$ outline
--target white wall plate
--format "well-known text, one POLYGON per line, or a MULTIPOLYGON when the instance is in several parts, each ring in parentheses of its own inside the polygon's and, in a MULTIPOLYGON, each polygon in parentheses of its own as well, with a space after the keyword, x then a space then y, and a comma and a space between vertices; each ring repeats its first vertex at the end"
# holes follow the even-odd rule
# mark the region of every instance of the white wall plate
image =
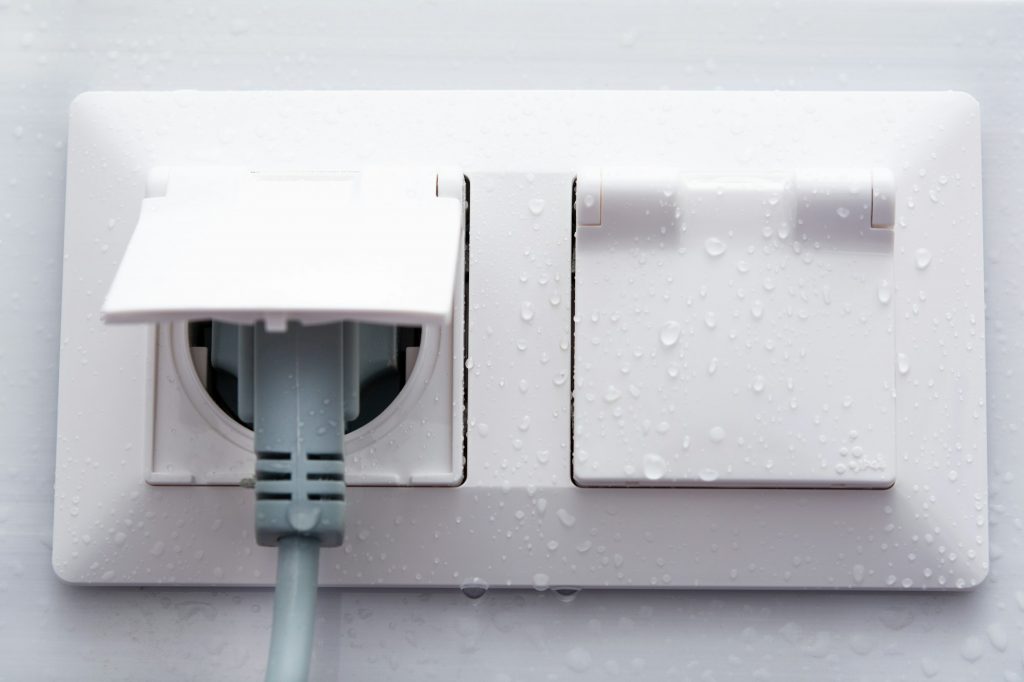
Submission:
POLYGON ((452 342, 453 390, 428 397, 460 422, 464 396, 466 480, 456 487, 351 486, 346 543, 322 554, 322 585, 957 589, 974 587, 988 574, 988 540, 979 112, 973 98, 957 93, 685 93, 669 92, 92 93, 75 100, 70 131, 53 566, 62 579, 78 583, 270 585, 276 553, 253 544, 251 491, 226 485, 149 485, 143 476, 153 437, 153 334, 146 327, 104 327, 98 311, 137 220, 149 169, 161 166, 240 166, 252 169, 350 170, 376 166, 459 166, 469 180, 469 245, 465 348, 452 342), (891 173, 891 197, 848 181, 853 199, 835 204, 836 190, 801 195, 800 173, 817 169, 891 173), (615 176, 647 193, 650 177, 632 167, 671 175, 679 200, 660 224, 641 217, 660 204, 615 203, 615 176), (796 220, 789 231, 765 230, 762 201, 796 220), (801 201, 818 201, 835 215, 799 223, 801 201), (892 228, 871 225, 875 200, 893 213, 892 228), (669 321, 678 322, 680 338, 665 345, 659 336, 669 321), (574 236, 573 186, 583 189, 575 214, 582 226, 574 236), (763 305, 762 320, 748 319, 756 295, 763 305), (609 191, 586 199, 595 176, 609 191))

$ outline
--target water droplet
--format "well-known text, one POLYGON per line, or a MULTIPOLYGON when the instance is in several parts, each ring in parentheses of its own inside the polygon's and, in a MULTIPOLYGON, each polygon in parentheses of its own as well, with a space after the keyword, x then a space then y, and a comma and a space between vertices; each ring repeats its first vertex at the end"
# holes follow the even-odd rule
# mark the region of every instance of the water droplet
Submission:
POLYGON ((760 393, 764 390, 765 386, 765 379, 762 375, 758 375, 754 377, 751 386, 752 390, 756 393, 760 393))
POLYGON ((571 527, 575 525, 576 519, 573 515, 564 508, 561 508, 557 510, 556 514, 562 524, 567 527, 571 527))
POLYGON ((962 644, 960 651, 962 657, 969 662, 974 662, 981 658, 983 654, 983 643, 980 638, 973 636, 968 636, 962 644))
POLYGON ((705 315, 705 322, 706 326, 710 329, 714 329, 717 325, 716 314, 712 311, 708 311, 705 315))
POLYGON ((932 254, 927 248, 918 248, 915 253, 915 262, 917 269, 922 270, 927 269, 932 260, 932 254))
POLYGON ((906 375, 909 371, 910 368, 909 359, 907 355, 903 353, 898 353, 897 358, 897 366, 898 370, 901 375, 906 375))
POLYGON ((559 600, 565 603, 569 603, 575 600, 581 591, 581 588, 575 587, 557 587, 552 589, 559 600))
POLYGON ((680 338, 681 328, 678 322, 674 321, 668 321, 663 327, 660 333, 660 340, 662 345, 666 347, 670 347, 676 344, 680 338))
POLYGON ((550 580, 548 575, 543 573, 538 573, 533 576, 532 583, 535 590, 542 591, 548 589, 550 580))
POLYGON ((847 219, 850 215, 850 210, 843 206, 836 208, 836 213, 840 218, 847 219))
POLYGON ((663 457, 656 453, 646 453, 643 459, 643 472, 645 477, 649 480, 658 480, 662 478, 666 471, 666 463, 663 457))
POLYGON ((484 596, 487 592, 489 588, 488 584, 479 578, 473 578, 460 585, 460 590, 462 594, 471 599, 475 600, 484 596))
POLYGON ((582 647, 574 647, 568 651, 566 658, 566 662, 569 668, 576 672, 584 672, 590 669, 592 661, 591 653, 582 647))
POLYGON ((993 623, 985 630, 990 642, 995 649, 1001 652, 1006 651, 1009 643, 1009 638, 1007 632, 1000 623, 993 623))
POLYGON ((528 322, 532 320, 534 316, 534 312, 533 307, 531 302, 524 301, 521 306, 520 314, 522 319, 528 322))
POLYGON ((889 304, 892 295, 891 286, 888 280, 883 280, 879 283, 878 290, 878 300, 883 304, 889 304))
POLYGON ((720 474, 717 470, 709 468, 704 468, 699 471, 698 476, 701 481, 708 482, 712 482, 718 479, 720 474))
POLYGON ((726 434, 724 428, 720 426, 713 426, 709 431, 709 437, 711 441, 717 443, 722 442, 725 438, 726 434))
POLYGON ((713 257, 721 256, 727 249, 725 242, 712 236, 705 241, 705 249, 708 254, 713 257))
POLYGON ((543 212, 545 205, 544 199, 538 198, 534 198, 529 201, 529 209, 531 213, 535 216, 539 216, 543 212))

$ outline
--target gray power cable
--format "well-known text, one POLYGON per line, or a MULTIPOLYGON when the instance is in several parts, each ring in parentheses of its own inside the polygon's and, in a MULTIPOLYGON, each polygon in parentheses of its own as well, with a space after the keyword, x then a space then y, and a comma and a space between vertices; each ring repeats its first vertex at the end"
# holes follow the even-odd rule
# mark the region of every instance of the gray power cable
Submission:
POLYGON ((405 348, 419 342, 418 330, 349 322, 310 326, 292 324, 283 332, 267 332, 263 325, 245 326, 213 321, 207 333, 200 328, 196 339, 206 338, 210 351, 212 396, 240 422, 254 429, 256 459, 256 538, 259 545, 279 547, 273 627, 266 679, 271 682, 300 682, 308 678, 313 636, 320 547, 340 546, 343 538, 345 488, 342 440, 346 428, 356 428, 380 414, 401 390, 405 373, 403 363, 405 348))
POLYGON ((274 614, 266 677, 268 681, 304 680, 308 679, 315 621, 315 609, 318 577, 319 541, 313 538, 294 535, 281 538, 278 547, 277 580, 274 596, 274 614))
POLYGON ((344 381, 345 351, 343 324, 339 323, 314 326, 291 324, 285 332, 267 332, 261 323, 253 331, 253 407, 256 460, 256 538, 259 545, 279 547, 273 626, 266 678, 267 682, 303 682, 308 678, 313 638, 320 547, 340 546, 343 538, 345 491, 342 443, 345 427, 344 381))

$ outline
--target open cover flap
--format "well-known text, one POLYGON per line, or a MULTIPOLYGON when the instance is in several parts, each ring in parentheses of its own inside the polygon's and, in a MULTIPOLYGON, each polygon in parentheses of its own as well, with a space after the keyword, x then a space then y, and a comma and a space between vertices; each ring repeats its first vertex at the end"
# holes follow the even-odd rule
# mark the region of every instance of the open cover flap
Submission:
POLYGON ((161 322, 191 319, 214 319, 246 324, 264 320, 272 328, 282 328, 289 319, 311 324, 348 320, 406 325, 440 324, 450 320, 463 220, 463 205, 459 199, 437 196, 437 169, 375 169, 359 172, 261 173, 242 168, 191 167, 153 170, 139 220, 103 306, 104 319, 109 322, 161 322))

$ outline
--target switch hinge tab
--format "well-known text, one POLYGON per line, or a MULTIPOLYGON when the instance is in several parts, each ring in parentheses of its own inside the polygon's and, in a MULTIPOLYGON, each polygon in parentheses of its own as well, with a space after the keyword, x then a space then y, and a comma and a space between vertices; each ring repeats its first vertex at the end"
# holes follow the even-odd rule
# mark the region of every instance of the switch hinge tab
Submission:
POLYGON ((686 204, 684 197, 695 192, 712 191, 719 194, 728 193, 770 192, 770 204, 789 207, 794 224, 832 225, 846 229, 865 228, 891 229, 895 223, 895 184, 893 172, 886 168, 862 169, 810 169, 787 172, 716 174, 689 173, 667 168, 623 168, 605 169, 590 167, 581 170, 577 176, 575 204, 577 227, 601 227, 607 212, 627 211, 635 218, 642 216, 646 222, 685 220, 686 204))

